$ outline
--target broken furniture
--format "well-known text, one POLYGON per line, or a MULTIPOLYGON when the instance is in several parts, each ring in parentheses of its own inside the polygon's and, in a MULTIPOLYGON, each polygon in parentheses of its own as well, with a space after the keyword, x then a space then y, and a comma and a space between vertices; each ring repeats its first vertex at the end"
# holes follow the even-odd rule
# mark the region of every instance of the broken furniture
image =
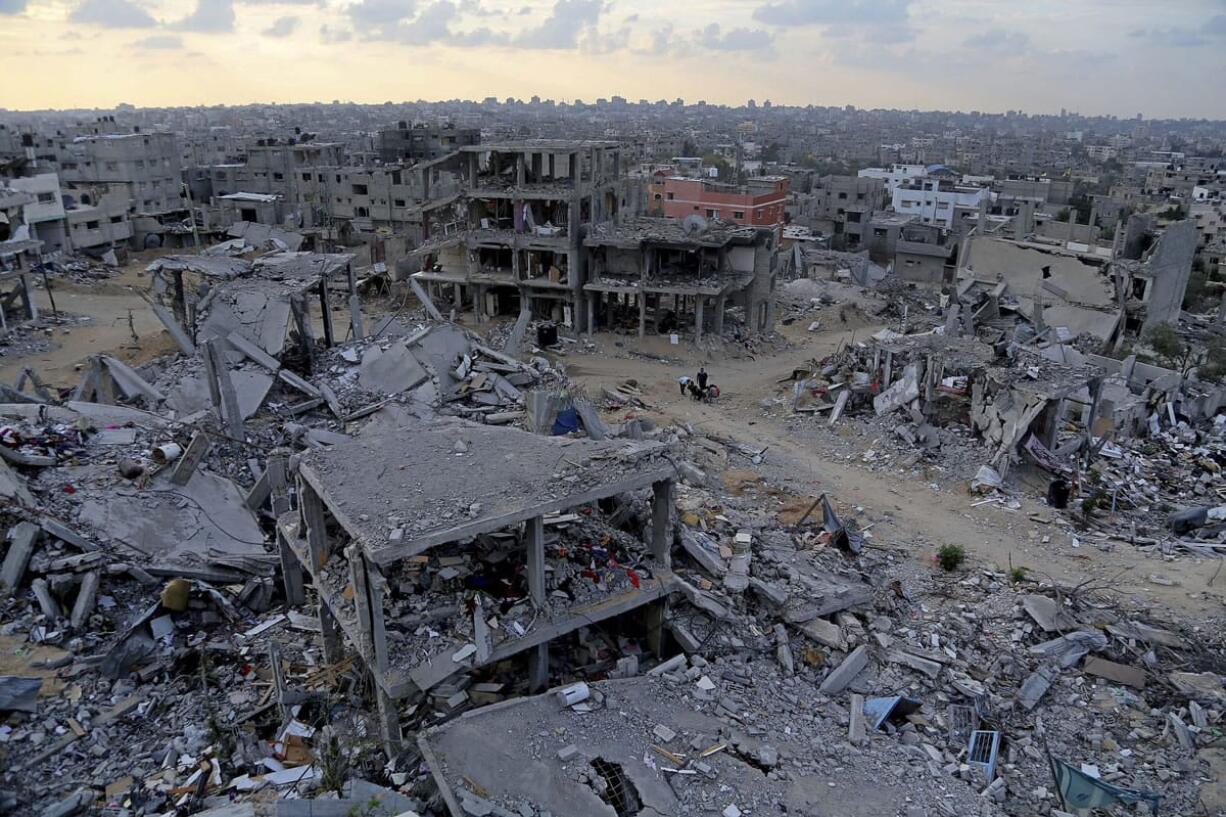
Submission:
MULTIPOLYGON (((397 699, 423 694, 450 676, 535 649, 530 676, 537 688, 548 681, 548 642, 575 630, 666 599, 675 584, 670 567, 671 520, 674 471, 662 443, 633 443, 544 437, 520 431, 452 420, 389 429, 384 425, 351 441, 304 454, 297 468, 299 512, 281 515, 277 528, 290 603, 303 602, 304 568, 320 598, 319 614, 327 662, 340 661, 343 635, 355 646, 376 681, 383 739, 390 750, 400 743, 397 699), (456 594, 427 595, 426 615, 472 622, 472 642, 416 636, 422 621, 402 622, 386 610, 401 588, 392 582, 395 570, 443 547, 470 542, 482 536, 526 543, 502 548, 504 559, 523 559, 533 614, 524 621, 490 627, 477 594, 472 613, 454 607, 456 594), (638 565, 614 567, 621 576, 633 575, 625 585, 571 600, 547 589, 545 516, 647 488, 652 489, 650 539, 638 565), (522 541, 514 536, 523 525, 522 541)), ((664 606, 658 603, 650 617, 648 641, 658 649, 664 606)))

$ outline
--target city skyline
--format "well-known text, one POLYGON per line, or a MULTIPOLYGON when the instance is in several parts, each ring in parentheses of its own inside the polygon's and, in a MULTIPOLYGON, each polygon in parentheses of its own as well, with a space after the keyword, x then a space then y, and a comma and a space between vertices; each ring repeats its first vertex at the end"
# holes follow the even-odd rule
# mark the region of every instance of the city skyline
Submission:
POLYGON ((193 0, 0 0, 0 67, 23 80, 0 89, 0 109, 109 108, 121 103, 152 107, 341 100, 365 103, 419 99, 545 98, 593 101, 599 97, 660 98, 738 105, 751 98, 783 105, 853 105, 864 108, 1057 113, 1063 108, 1096 116, 1226 119, 1226 89, 1207 78, 1226 74, 1226 0, 1195 0, 1172 10, 1136 2, 1033 3, 1003 10, 986 2, 779 0, 705 0, 687 5, 682 15, 640 0, 420 0, 193 0))

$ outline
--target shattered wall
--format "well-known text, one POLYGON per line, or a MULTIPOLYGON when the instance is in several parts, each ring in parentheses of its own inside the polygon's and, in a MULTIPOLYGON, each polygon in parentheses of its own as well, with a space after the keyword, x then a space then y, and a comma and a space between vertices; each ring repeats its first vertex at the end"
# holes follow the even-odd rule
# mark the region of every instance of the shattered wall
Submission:
POLYGON ((1152 279, 1143 331, 1159 323, 1174 323, 1178 321, 1190 274, 1193 258, 1197 249, 1198 235, 1195 222, 1191 220, 1183 220, 1170 225, 1161 235, 1144 265, 1144 270, 1152 279))

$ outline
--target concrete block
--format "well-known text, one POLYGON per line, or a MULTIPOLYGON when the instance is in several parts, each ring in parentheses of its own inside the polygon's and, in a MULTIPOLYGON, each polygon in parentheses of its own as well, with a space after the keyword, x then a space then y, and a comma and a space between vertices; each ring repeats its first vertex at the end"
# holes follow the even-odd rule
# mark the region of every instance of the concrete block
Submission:
POLYGON ((838 667, 833 670, 821 684, 820 690, 823 694, 830 695, 839 693, 846 689, 860 672, 867 666, 869 658, 867 646, 861 645, 849 654, 838 667))

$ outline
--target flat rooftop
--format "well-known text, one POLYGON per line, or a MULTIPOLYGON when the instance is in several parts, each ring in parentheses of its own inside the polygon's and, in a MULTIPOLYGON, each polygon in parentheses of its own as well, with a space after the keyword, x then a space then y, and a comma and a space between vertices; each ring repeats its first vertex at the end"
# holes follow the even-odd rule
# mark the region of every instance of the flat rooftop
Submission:
POLYGON ((621 146, 620 142, 609 140, 530 139, 495 142, 488 142, 460 147, 458 151, 472 153, 533 151, 554 152, 575 151, 596 148, 616 148, 621 146))
POLYGON ((448 421, 404 427, 392 432, 377 432, 328 448, 304 453, 299 470, 340 524, 376 564, 387 565, 445 543, 464 540, 539 516, 645 487, 674 475, 675 469, 665 456, 668 446, 655 442, 630 443, 543 436, 520 430, 456 421, 448 421))
POLYGON ((621 223, 608 222, 592 225, 584 241, 586 247, 610 246, 632 249, 652 244, 668 244, 689 247, 722 247, 732 243, 749 243, 754 240, 756 232, 754 228, 707 220, 707 227, 703 230, 688 230, 683 221, 668 218, 637 217, 627 219, 621 223))
MULTIPOLYGON (((552 693, 511 700, 471 711, 421 734, 418 744, 452 816, 472 813, 462 805, 476 788, 503 813, 516 813, 523 803, 558 815, 614 815, 616 810, 577 778, 580 771, 597 774, 588 764, 595 757, 617 765, 629 780, 643 806, 641 815, 717 814, 729 803, 738 802, 748 810, 750 802, 786 804, 789 813, 813 813, 810 791, 822 792, 822 797, 846 798, 848 794, 826 795, 827 782, 803 790, 792 781, 774 780, 728 751, 714 751, 702 761, 709 774, 688 774, 675 789, 661 768, 674 769, 676 765, 658 751, 657 746, 694 758, 701 749, 720 746, 719 734, 728 727, 717 717, 699 710, 685 691, 660 678, 640 677, 589 684, 604 697, 604 703, 583 714, 561 707, 552 693), (661 723, 679 733, 672 743, 665 743, 652 731, 661 723), (578 749, 577 757, 562 762, 556 753, 569 743, 578 749), (704 808, 694 807, 699 801, 713 804, 704 808), (691 750, 690 741, 700 739, 698 747, 691 750)), ((832 805, 830 813, 849 813, 832 805)), ((745 737, 746 745, 757 745, 757 740, 745 737)), ((772 810, 754 808, 754 815, 772 810)))

